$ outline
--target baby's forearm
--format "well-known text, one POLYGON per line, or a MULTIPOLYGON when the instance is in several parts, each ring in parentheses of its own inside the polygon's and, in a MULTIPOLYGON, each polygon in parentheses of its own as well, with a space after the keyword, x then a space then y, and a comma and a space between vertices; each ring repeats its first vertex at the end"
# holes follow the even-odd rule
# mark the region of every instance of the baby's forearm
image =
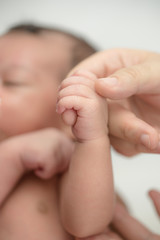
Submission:
POLYGON ((85 237, 96 234, 102 231, 108 224, 111 221, 113 213, 114 198, 114 194, 112 176, 112 168, 111 163, 109 141, 106 135, 105 137, 93 140, 82 143, 77 143, 75 149, 68 171, 65 174, 62 179, 61 186, 61 214, 63 223, 65 228, 73 235, 80 237, 85 237))
POLYGON ((52 177, 56 174, 65 171, 69 163, 69 160, 73 150, 73 144, 69 138, 60 131, 56 129, 45 129, 34 132, 21 135, 8 139, 0 144, 0 181, 1 185, 0 192, 0 206, 4 200, 13 189, 20 179, 24 174, 30 171, 34 171, 37 176, 43 179, 48 179, 52 177))
POLYGON ((12 147, 12 145, 11 144, 9 149, 6 144, 1 143, 0 148, 0 171, 1 169, 0 178, 0 185, 1 183, 0 192, 0 207, 3 203, 3 202, 11 191, 12 191, 18 181, 23 175, 25 171, 25 170, 22 163, 21 162, 17 153, 16 148, 12 147))

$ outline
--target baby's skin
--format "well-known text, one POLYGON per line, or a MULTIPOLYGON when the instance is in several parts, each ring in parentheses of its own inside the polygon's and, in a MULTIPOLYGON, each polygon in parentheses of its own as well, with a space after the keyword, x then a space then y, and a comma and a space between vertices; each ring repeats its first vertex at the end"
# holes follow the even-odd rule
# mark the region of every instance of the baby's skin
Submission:
POLYGON ((63 225, 68 232, 77 237, 85 237, 102 232, 111 221, 113 216, 114 202, 114 195, 112 169, 110 154, 110 146, 108 136, 108 130, 107 126, 108 120, 108 112, 106 99, 98 95, 95 91, 95 85, 96 77, 88 71, 80 71, 63 81, 60 87, 57 106, 57 112, 62 115, 64 122, 72 127, 72 131, 76 140, 75 148, 72 156, 68 170, 63 175, 61 183, 61 189, 60 208, 63 225))
MULTIPOLYGON (((59 89, 57 105, 57 111, 62 117, 65 123, 71 126, 76 142, 74 148, 72 142, 59 130, 53 129, 54 133, 52 132, 50 142, 45 136, 46 132, 44 130, 44 135, 43 142, 38 145, 28 145, 29 141, 36 143, 36 138, 33 132, 31 140, 29 134, 27 141, 23 135, 16 138, 20 138, 18 145, 13 143, 13 147, 10 152, 5 151, 0 161, 0 168, 4 170, 0 178, 3 187, 1 191, 1 204, 21 177, 28 171, 33 171, 39 177, 43 179, 49 179, 49 187, 53 182, 53 198, 58 200, 53 201, 54 209, 53 213, 54 217, 59 223, 59 217, 65 230, 71 234, 79 238, 83 238, 100 233, 105 229, 112 219, 114 206, 114 196, 112 170, 110 154, 110 146, 108 138, 108 131, 107 127, 108 117, 108 113, 105 99, 99 96, 94 90, 95 76, 87 72, 81 72, 64 80, 59 89), (45 150, 49 152, 48 158, 43 158, 46 154, 45 150), (54 214, 54 212, 58 205, 59 212, 54 214), (62 175, 52 178, 52 176, 58 173, 62 175), (40 151, 40 155, 36 154, 40 151), (53 140, 54 135, 55 141, 53 140)), ((11 139, 3 142, 7 145, 7 141, 12 141, 11 139)), ((2 215, 4 215, 2 206, 2 215)), ((21 237, 26 234, 22 233, 21 237)), ((63 234, 66 231, 62 230, 63 234)))

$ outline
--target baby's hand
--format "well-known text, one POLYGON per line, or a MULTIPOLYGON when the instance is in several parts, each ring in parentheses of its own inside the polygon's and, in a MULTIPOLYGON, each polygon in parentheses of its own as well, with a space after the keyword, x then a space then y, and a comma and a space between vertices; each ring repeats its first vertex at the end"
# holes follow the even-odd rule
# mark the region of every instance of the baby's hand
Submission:
POLYGON ((0 145, 0 167, 1 171, 0 176, 0 181, 1 185, 0 192, 0 206, 4 200, 13 189, 20 179, 24 174, 30 171, 34 171, 37 176, 44 179, 48 179, 58 173, 65 171, 69 164, 69 161, 73 151, 73 143, 63 133, 56 129, 46 129, 37 131, 13 137, 4 141, 0 145))
POLYGON ((92 140, 104 136, 108 131, 107 126, 108 120, 108 116, 107 103, 105 99, 97 94, 94 88, 96 77, 92 74, 88 72, 79 72, 74 75, 68 78, 63 81, 60 87, 57 105, 57 112, 62 115, 64 122, 72 127, 72 130, 77 140, 83 142, 83 141, 92 140))
POLYGON ((30 170, 34 171, 37 176, 44 179, 48 179, 52 177, 56 174, 65 171, 69 164, 69 161, 71 157, 73 151, 73 147, 74 147, 72 142, 64 133, 57 129, 51 128, 50 128, 42 130, 20 136, 21 140, 21 144, 24 144, 21 148, 21 161, 25 169, 26 170, 30 170))

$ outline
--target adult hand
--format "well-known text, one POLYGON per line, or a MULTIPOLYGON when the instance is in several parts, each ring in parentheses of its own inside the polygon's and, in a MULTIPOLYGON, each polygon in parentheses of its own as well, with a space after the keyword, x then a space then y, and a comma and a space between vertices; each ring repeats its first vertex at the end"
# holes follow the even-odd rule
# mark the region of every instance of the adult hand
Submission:
MULTIPOLYGON (((153 233, 145 227, 139 222, 135 219, 129 215, 128 211, 122 205, 118 203, 117 206, 113 222, 114 229, 118 231, 118 232, 122 237, 122 239, 133 240, 160 240, 160 235, 158 235, 153 233)), ((149 194, 153 202, 157 212, 157 213, 160 218, 160 192, 158 192, 154 190, 151 190, 149 194)), ((108 239, 107 237, 106 240, 108 239)))
POLYGON ((159 114, 160 108, 160 54, 152 52, 138 50, 124 49, 113 49, 101 52, 95 54, 75 67, 69 74, 69 76, 76 73, 80 74, 81 70, 86 70, 92 72, 97 76, 96 89, 99 94, 110 99, 109 104, 109 111, 110 109, 109 118, 110 138, 113 146, 117 151, 125 155, 130 156, 140 152, 151 152, 160 153, 160 143, 159 139, 160 123, 160 118, 159 114))

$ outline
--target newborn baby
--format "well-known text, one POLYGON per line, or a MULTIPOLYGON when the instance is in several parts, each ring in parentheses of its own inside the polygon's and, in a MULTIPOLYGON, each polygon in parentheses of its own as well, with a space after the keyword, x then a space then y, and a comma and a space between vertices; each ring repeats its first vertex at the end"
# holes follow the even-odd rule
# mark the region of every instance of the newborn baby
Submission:
MULTIPOLYGON (((0 163, 3 170, 1 177, 2 188, 1 193, 1 203, 13 188, 21 176, 27 171, 34 170, 36 174, 42 178, 49 178, 56 173, 61 173, 66 169, 65 173, 44 182, 31 175, 27 175, 17 187, 1 208, 0 229, 0 239, 7 239, 49 239, 71 239, 61 225, 60 215, 64 226, 69 233, 79 237, 84 237, 98 233, 103 230, 111 220, 113 208, 113 187, 107 126, 108 116, 105 100, 95 93, 94 88, 95 77, 87 73, 81 73, 66 80, 62 83, 59 93, 57 111, 62 117, 65 123, 71 126, 76 140, 74 151, 72 143, 65 135, 72 136, 70 128, 66 127, 60 117, 55 111, 59 84, 69 70, 80 61, 95 51, 84 41, 69 34, 60 31, 33 27, 20 26, 15 28, 0 38, 0 76, 2 80, 1 93, 2 103, 1 107, 0 136, 3 149, 7 141, 2 141, 12 136, 41 129, 50 128, 44 131, 44 142, 41 146, 45 150, 44 143, 51 138, 53 143, 50 147, 53 151, 50 157, 46 159, 39 157, 34 153, 30 151, 29 143, 30 135, 27 141, 23 143, 23 135, 17 137, 19 142, 18 147, 22 144, 21 154, 17 156, 16 146, 13 141, 13 148, 5 151, 0 163)), ((32 142, 34 138, 34 132, 32 136, 32 142)))

